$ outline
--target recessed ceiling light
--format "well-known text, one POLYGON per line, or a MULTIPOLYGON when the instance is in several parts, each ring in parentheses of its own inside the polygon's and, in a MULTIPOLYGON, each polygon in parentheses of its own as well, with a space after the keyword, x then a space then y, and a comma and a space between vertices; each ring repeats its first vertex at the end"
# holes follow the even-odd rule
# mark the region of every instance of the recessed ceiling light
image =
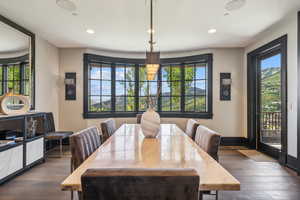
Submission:
POLYGON ((92 29, 87 29, 86 32, 90 34, 94 34, 96 32, 92 29))
POLYGON ((225 10, 230 11, 232 11, 237 10, 241 8, 246 4, 246 0, 230 0, 227 4, 226 2, 225 9, 225 10))
POLYGON ((61 8, 70 12, 72 12, 76 11, 77 8, 74 2, 70 0, 56 0, 56 4, 61 8))
POLYGON ((217 32, 217 30, 213 28, 211 29, 209 29, 208 32, 209 34, 213 34, 217 32))

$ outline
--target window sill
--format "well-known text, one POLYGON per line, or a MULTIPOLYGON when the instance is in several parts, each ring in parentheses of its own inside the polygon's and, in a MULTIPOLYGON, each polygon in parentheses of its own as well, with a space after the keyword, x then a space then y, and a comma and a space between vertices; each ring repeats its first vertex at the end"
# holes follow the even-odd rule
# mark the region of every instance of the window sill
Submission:
MULTIPOLYGON (((84 119, 106 118, 135 118, 137 114, 141 114, 143 112, 134 112, 130 113, 122 112, 118 112, 114 113, 110 112, 104 113, 91 112, 87 113, 84 113, 83 116, 84 119)), ((213 114, 211 113, 191 113, 173 112, 162 112, 160 113, 159 113, 161 118, 192 118, 207 119, 211 119, 213 118, 213 114)))

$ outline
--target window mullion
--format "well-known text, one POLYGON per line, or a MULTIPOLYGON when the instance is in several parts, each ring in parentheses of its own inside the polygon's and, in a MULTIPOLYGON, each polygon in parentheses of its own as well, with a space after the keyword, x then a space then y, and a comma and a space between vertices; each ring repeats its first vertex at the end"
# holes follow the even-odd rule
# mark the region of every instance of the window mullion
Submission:
POLYGON ((184 79, 185 75, 184 77, 185 69, 183 62, 180 66, 181 78, 180 83, 181 81, 181 97, 180 95, 181 101, 181 112, 184 112, 185 110, 185 77, 184 79))
POLYGON ((8 68, 7 70, 8 66, 7 65, 3 65, 3 78, 2 76, 3 84, 3 94, 7 93, 8 91, 8 73, 7 72, 8 68))
POLYGON ((139 66, 137 63, 135 66, 135 112, 139 112, 139 66))
POLYGON ((169 75, 170 79, 169 77, 170 85, 170 106, 169 111, 172 111, 172 101, 173 93, 173 89, 172 85, 173 87, 172 76, 172 65, 169 65, 169 72, 170 74, 169 75))
POLYGON ((193 67, 194 69, 194 75, 193 80, 192 80, 194 84, 193 83, 194 91, 193 97, 194 101, 194 107, 193 111, 196 112, 196 103, 197 99, 196 92, 196 81, 197 77, 196 72, 197 68, 196 70, 196 65, 195 63, 193 67))
POLYGON ((111 107, 111 111, 114 113, 116 109, 115 105, 116 99, 116 94, 115 89, 116 83, 115 85, 116 79, 116 72, 115 74, 116 68, 115 70, 116 66, 115 64, 111 64, 111 81, 112 79, 111 84, 111 100, 112 102, 111 107))
POLYGON ((157 76, 158 76, 157 79, 158 79, 157 82, 159 90, 157 91, 159 92, 157 102, 157 108, 158 112, 161 112, 162 111, 161 106, 162 96, 161 98, 162 94, 162 74, 161 76, 162 71, 162 67, 160 65, 160 68, 159 68, 157 76))
POLYGON ((127 91, 126 93, 127 89, 127 83, 128 85, 126 78, 126 74, 127 66, 125 65, 123 66, 124 70, 124 95, 123 100, 124 98, 124 104, 123 111, 126 112, 127 112, 126 106, 127 104, 127 91))
POLYGON ((26 64, 25 63, 21 63, 20 66, 20 94, 23 94, 24 96, 25 92, 25 68, 26 64))

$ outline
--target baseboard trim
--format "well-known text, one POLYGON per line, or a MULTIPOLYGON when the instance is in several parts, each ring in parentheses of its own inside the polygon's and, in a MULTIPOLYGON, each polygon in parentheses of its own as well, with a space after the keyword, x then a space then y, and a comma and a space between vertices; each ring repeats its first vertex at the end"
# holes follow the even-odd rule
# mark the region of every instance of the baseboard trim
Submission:
POLYGON ((292 169, 293 170, 294 170, 299 173, 298 164, 298 159, 290 155, 287 155, 287 163, 286 165, 287 167, 292 169))
POLYGON ((243 137, 221 137, 221 146, 247 146, 248 144, 248 139, 243 137))

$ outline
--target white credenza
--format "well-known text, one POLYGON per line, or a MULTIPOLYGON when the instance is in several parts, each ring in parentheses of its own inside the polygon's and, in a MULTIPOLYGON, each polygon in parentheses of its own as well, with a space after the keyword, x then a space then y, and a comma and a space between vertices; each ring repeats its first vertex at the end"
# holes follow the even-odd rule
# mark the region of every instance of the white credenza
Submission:
POLYGON ((29 113, 31 114, 12 116, 6 116, 0 115, 0 140, 5 143, 0 146, 0 184, 1 184, 30 168, 39 163, 44 162, 44 152, 45 146, 44 141, 45 113, 29 113), (36 121, 35 131, 33 133, 31 124, 32 120, 36 121), (6 141, 15 141, 13 142, 9 142, 5 144, 6 141))

